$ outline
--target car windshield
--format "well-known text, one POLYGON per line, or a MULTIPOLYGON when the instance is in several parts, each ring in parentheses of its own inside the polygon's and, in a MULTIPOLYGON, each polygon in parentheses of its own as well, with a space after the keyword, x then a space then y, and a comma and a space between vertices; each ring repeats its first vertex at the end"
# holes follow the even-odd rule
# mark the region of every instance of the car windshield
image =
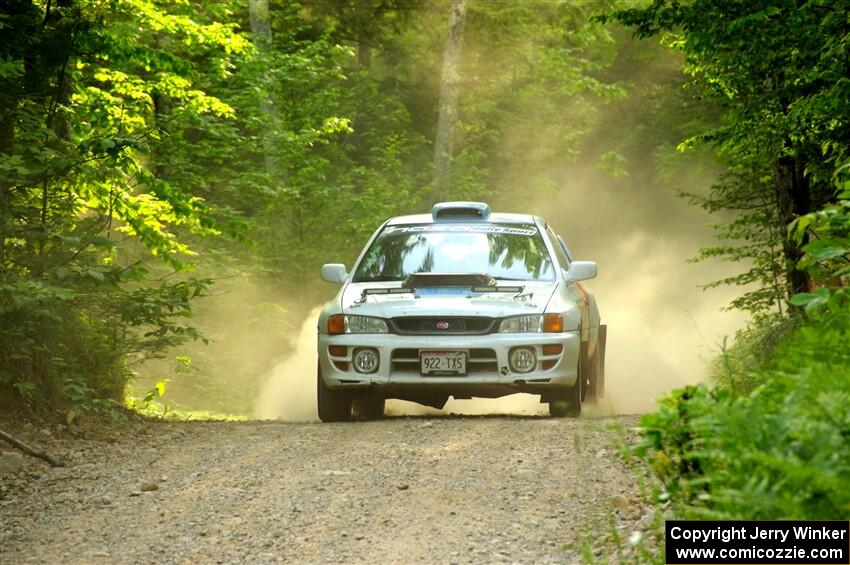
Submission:
POLYGON ((486 273, 498 280, 554 280, 554 269, 543 240, 536 226, 532 224, 417 224, 386 227, 372 244, 362 259, 353 278, 354 282, 399 281, 414 273, 486 273))

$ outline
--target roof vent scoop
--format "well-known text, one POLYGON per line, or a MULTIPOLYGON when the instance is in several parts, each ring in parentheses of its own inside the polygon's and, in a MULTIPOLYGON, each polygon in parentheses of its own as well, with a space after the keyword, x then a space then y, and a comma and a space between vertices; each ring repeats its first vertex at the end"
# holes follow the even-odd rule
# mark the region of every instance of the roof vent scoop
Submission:
POLYGON ((488 204, 481 202, 467 202, 460 201, 456 202, 444 202, 435 204, 432 209, 432 216, 434 221, 458 221, 481 220, 487 220, 490 215, 490 209, 488 204))

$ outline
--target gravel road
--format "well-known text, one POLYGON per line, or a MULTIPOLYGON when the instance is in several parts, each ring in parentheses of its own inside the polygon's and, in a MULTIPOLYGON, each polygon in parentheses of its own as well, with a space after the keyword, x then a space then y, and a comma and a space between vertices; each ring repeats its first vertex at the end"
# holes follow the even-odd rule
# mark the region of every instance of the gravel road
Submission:
POLYGON ((341 424, 300 424, 269 422, 134 422, 87 432, 60 425, 49 429, 23 428, 17 432, 63 458, 68 466, 54 469, 29 457, 20 472, 0 479, 0 563, 427 563, 578 563, 583 539, 594 542, 615 526, 625 539, 648 518, 637 496, 636 479, 619 458, 612 424, 636 425, 635 417, 563 419, 503 417, 436 417, 432 418, 389 418, 382 421, 341 424))

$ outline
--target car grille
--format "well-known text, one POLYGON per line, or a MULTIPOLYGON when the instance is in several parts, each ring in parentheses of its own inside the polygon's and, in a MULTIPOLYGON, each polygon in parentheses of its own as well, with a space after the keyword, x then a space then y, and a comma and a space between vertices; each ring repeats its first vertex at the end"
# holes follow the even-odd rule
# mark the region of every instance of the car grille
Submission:
POLYGON ((455 334, 478 335, 491 333, 496 325, 496 319, 489 317, 398 317, 389 319, 395 333, 406 335, 436 335, 455 334))
MULTIPOLYGON (((498 369, 498 365, 496 353, 494 349, 474 348, 468 350, 467 365, 467 374, 493 372, 494 374, 498 369)), ((392 351, 391 358, 391 369, 395 372, 414 372, 419 373, 420 370, 419 349, 413 348, 400 348, 392 351)))

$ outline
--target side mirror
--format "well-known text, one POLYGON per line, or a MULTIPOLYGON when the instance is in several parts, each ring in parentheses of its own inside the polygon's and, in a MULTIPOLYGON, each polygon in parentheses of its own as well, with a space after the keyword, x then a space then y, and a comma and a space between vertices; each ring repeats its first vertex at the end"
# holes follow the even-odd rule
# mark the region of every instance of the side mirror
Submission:
POLYGON ((597 263, 594 261, 575 261, 570 264, 570 268, 565 273, 565 277, 568 283, 572 283, 590 279, 597 277, 597 263))
POLYGON ((322 279, 328 282, 338 284, 343 284, 346 280, 348 276, 345 264, 324 264, 321 269, 321 273, 322 279))

